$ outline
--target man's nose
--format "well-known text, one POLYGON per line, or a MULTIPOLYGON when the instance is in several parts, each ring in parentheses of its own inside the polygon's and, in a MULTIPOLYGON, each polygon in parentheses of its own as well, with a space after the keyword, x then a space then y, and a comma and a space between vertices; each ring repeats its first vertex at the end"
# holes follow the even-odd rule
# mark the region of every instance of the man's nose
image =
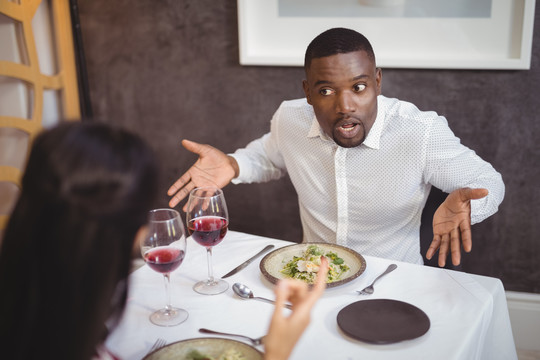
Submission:
POLYGON ((337 113, 345 114, 348 113, 355 112, 356 108, 354 100, 354 95, 349 93, 350 92, 342 92, 337 95, 336 109, 337 113))

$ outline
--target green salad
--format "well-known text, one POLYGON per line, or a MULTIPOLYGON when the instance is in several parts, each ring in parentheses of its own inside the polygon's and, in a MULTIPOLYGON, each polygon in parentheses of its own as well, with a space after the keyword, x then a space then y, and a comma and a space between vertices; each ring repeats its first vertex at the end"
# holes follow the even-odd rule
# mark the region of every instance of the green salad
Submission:
POLYGON ((331 283, 339 280, 351 269, 335 252, 327 251, 316 245, 309 245, 306 249, 302 256, 294 256, 293 259, 286 263, 281 272, 286 276, 304 281, 311 284, 314 283, 315 279, 321 263, 321 256, 325 256, 328 260, 329 264, 329 269, 327 277, 327 283, 331 283))
POLYGON ((237 350, 231 348, 227 350, 218 357, 216 358, 202 353, 197 350, 191 351, 184 360, 246 360, 245 356, 237 350))

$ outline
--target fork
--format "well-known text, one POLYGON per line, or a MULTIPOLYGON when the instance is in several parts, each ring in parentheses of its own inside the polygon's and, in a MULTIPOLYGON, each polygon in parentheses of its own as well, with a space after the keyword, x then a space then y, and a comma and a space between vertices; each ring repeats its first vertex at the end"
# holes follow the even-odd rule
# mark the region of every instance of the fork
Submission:
POLYGON ((260 345, 263 343, 264 335, 263 337, 255 338, 251 338, 247 336, 236 334, 227 333, 221 332, 216 331, 203 328, 200 328, 198 332, 210 334, 215 334, 229 336, 238 337, 242 338, 247 339, 254 345, 260 345))
POLYGON ((376 278, 375 279, 371 284, 362 290, 358 291, 357 292, 362 295, 368 295, 373 294, 374 290, 374 285, 376 281, 385 275, 391 272, 397 268, 397 264, 390 264, 386 270, 376 278))
POLYGON ((153 352, 154 351, 159 349, 165 345, 166 345, 166 340, 161 338, 158 338, 150 349, 147 354, 149 354, 153 352))

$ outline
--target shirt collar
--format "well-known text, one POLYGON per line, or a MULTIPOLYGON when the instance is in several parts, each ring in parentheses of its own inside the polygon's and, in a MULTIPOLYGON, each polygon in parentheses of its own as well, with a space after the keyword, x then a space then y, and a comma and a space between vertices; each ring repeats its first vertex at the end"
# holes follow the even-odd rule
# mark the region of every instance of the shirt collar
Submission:
POLYGON ((380 143, 381 135, 384 127, 385 119, 385 115, 384 117, 385 112, 383 109, 384 105, 382 103, 380 95, 377 99, 378 103, 376 119, 366 138, 362 144, 373 149, 380 149, 380 143))
MULTIPOLYGON (((363 143, 363 145, 375 149, 380 149, 380 140, 382 132, 384 125, 384 111, 382 111, 382 104, 380 100, 379 102, 380 97, 378 97, 378 107, 377 116, 375 121, 366 138, 363 143)), ((307 137, 310 138, 316 137, 320 137, 324 140, 329 141, 333 141, 322 129, 319 124, 315 115, 313 115, 312 125, 309 130, 307 137)))
POLYGON ((310 138, 316 137, 320 137, 324 140, 331 140, 324 132, 320 126, 315 115, 313 115, 312 124, 308 133, 307 137, 310 138))

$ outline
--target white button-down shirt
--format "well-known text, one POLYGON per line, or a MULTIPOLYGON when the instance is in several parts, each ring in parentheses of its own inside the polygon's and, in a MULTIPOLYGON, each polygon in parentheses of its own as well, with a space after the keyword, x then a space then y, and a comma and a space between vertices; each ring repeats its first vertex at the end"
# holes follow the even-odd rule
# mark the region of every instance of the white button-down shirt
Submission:
POLYGON ((490 165, 461 143, 449 128, 446 119, 433 112, 423 112, 410 103, 379 96, 377 117, 363 144, 353 148, 340 147, 322 131, 315 117, 312 106, 302 99, 283 102, 272 119, 270 132, 232 154, 239 164, 240 174, 232 183, 263 182, 279 178, 288 173, 297 192, 305 242, 329 242, 351 247, 362 254, 422 264, 419 234, 421 215, 432 185, 448 193, 459 188, 487 188, 490 194, 483 199, 471 201, 471 220, 474 225, 496 212, 504 196, 504 185, 500 174, 490 165))

